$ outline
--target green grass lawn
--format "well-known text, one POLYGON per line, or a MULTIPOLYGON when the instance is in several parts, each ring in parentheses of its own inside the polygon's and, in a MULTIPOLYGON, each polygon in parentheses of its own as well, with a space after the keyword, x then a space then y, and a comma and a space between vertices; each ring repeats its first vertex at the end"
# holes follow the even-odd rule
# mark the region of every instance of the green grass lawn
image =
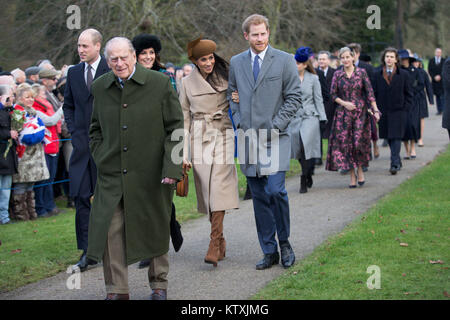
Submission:
POLYGON ((450 209, 450 147, 445 153, 440 155, 433 163, 420 171, 416 176, 400 185, 395 191, 385 197, 360 218, 355 221, 337 235, 329 239, 319 247, 315 249, 313 253, 290 269, 282 276, 273 281, 252 298, 255 299, 433 299, 449 299, 450 295, 450 225, 449 221, 450 209), (367 274, 367 267, 375 265, 380 268, 380 289, 368 290, 367 281, 373 272, 367 274))
MULTIPOLYGON (((59 200, 56 205, 65 211, 57 216, 46 218, 41 218, 34 221, 20 222, 0 226, 0 239, 2 243, 0 247, 0 292, 9 291, 29 283, 66 271, 69 266, 77 262, 81 253, 76 247, 75 224, 75 210, 65 208, 65 200, 59 200)), ((196 196, 192 169, 189 173, 189 196, 184 198, 174 196, 174 201, 177 211, 177 218, 180 223, 203 216, 197 212, 196 196)), ((239 192, 242 199, 246 189, 246 180, 238 168, 239 192)), ((291 170, 287 176, 299 174, 300 168, 298 161, 291 161, 291 170)))

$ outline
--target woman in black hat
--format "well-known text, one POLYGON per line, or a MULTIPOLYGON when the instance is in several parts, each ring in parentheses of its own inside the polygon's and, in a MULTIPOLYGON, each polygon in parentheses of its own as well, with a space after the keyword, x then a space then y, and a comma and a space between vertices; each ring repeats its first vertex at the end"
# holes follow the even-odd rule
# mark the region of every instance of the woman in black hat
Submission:
POLYGON ((160 39, 157 36, 148 34, 140 34, 133 38, 132 43, 134 47, 136 52, 137 62, 146 68, 149 69, 161 72, 169 76, 171 83, 176 91, 176 80, 174 74, 166 70, 166 67, 161 63, 160 58, 160 52, 162 48, 160 39))
POLYGON ((413 103, 409 109, 408 108, 408 113, 406 125, 406 130, 404 136, 402 140, 403 141, 406 153, 405 160, 416 159, 416 151, 415 147, 419 139, 421 138, 420 133, 420 128, 419 105, 418 101, 419 89, 419 70, 412 65, 412 61, 416 61, 415 57, 410 54, 407 50, 400 50, 399 55, 401 62, 401 67, 408 72, 410 83, 413 93, 413 103))

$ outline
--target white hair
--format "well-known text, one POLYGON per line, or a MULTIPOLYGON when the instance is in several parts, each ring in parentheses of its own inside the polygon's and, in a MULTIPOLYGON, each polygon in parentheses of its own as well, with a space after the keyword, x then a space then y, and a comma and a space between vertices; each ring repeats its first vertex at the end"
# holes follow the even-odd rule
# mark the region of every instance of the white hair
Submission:
POLYGON ((109 60, 109 55, 110 47, 117 44, 125 44, 127 45, 130 52, 136 52, 132 43, 128 38, 122 37, 114 37, 107 42, 105 46, 104 53, 106 60, 109 60))

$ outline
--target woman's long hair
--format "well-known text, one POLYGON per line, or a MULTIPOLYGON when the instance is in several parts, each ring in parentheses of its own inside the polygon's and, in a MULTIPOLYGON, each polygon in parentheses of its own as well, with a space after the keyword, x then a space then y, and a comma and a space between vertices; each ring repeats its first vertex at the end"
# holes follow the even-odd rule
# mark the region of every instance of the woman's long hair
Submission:
POLYGON ((305 62, 304 62, 306 65, 306 69, 304 69, 311 73, 314 74, 316 74, 316 72, 312 64, 311 59, 309 59, 305 62))
MULTIPOLYGON (((229 64, 226 60, 219 56, 215 53, 213 53, 215 61, 214 67, 212 73, 207 76, 205 80, 209 83, 214 90, 218 91, 218 87, 222 84, 222 81, 228 81, 229 65, 229 64)), ((198 66, 196 65, 197 69, 200 70, 198 66)))
POLYGON ((155 60, 151 69, 151 70, 160 71, 158 70, 162 69, 166 70, 165 66, 160 62, 160 54, 155 52, 155 60))

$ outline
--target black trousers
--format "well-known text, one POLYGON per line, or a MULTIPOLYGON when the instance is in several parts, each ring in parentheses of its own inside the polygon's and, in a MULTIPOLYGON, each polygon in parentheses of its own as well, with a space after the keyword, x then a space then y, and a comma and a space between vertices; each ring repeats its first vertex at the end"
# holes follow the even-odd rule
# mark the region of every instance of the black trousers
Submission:
POLYGON ((390 145, 391 157, 391 168, 392 166, 396 166, 400 167, 401 165, 400 151, 401 149, 401 139, 388 139, 389 147, 390 145))
POLYGON ((90 199, 92 195, 90 190, 94 190, 94 186, 92 186, 92 181, 91 176, 88 172, 84 174, 81 183, 81 187, 79 191, 77 196, 74 197, 75 208, 76 210, 75 223, 76 231, 77 245, 79 250, 87 251, 88 245, 88 238, 89 222, 91 206, 90 199))
POLYGON ((315 158, 313 158, 306 160, 304 147, 301 136, 300 137, 300 159, 298 159, 299 162, 301 166, 302 171, 301 175, 304 176, 310 176, 314 174, 315 158))
POLYGON ((91 205, 90 202, 90 198, 86 198, 78 196, 74 198, 76 212, 75 219, 76 234, 77 242, 77 246, 79 250, 87 251, 88 245, 88 238, 89 222, 91 205))

